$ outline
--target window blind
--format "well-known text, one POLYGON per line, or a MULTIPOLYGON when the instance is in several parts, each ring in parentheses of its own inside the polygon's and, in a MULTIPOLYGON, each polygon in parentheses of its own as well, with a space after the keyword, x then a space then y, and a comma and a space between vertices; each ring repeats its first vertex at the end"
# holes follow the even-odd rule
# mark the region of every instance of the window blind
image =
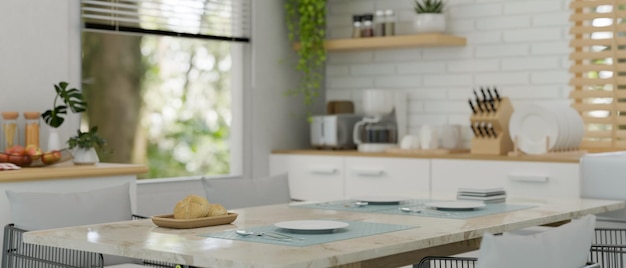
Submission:
POLYGON ((571 24, 570 60, 574 61, 570 69, 572 76, 570 84, 573 88, 569 97, 574 100, 573 107, 581 113, 585 126, 585 136, 580 147, 594 151, 606 151, 622 149, 626 149, 626 0, 572 0, 570 7, 572 11, 570 18, 571 24))
POLYGON ((86 29, 136 33, 165 35, 223 40, 242 42, 248 42, 250 35, 250 19, 251 15, 250 0, 82 0, 81 15, 86 29))

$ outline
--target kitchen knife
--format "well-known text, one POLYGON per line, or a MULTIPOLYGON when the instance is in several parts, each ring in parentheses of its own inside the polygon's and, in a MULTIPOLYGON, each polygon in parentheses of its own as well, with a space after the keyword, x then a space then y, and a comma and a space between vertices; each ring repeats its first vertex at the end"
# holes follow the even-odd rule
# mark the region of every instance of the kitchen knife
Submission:
POLYGON ((473 125, 470 124, 470 127, 474 135, 474 136, 478 137, 479 135, 473 125))
POLYGON ((482 102, 477 93, 476 90, 473 90, 473 93, 475 97, 475 99, 478 105, 480 106, 481 101, 482 102))
POLYGON ((468 99, 469 105, 471 109, 473 114, 476 114, 477 112, 474 106, 473 105, 472 101, 470 100, 472 99, 468 99))
POLYGON ((486 123, 483 123, 482 126, 485 134, 487 135, 484 135, 490 138, 491 137, 491 133, 490 133, 486 123))
POLYGON ((482 138, 483 136, 484 138, 484 135, 481 128, 480 127, 479 123, 477 123, 475 127, 474 125, 474 127, 478 133, 478 136, 482 138))
POLYGON ((497 138, 497 134, 495 130, 495 129, 492 124, 489 124, 489 128, 491 132, 492 133, 494 138, 497 138))
POLYGON ((487 92, 489 96, 489 102, 493 103, 494 102, 494 98, 490 89, 491 88, 487 88, 487 92))
POLYGON ((494 85, 494 91, 497 101, 500 102, 501 100, 501 99, 498 92, 496 87, 494 85))
POLYGON ((483 101, 486 102, 488 100, 485 93, 484 89, 481 87, 480 89, 482 97, 483 97, 483 101))

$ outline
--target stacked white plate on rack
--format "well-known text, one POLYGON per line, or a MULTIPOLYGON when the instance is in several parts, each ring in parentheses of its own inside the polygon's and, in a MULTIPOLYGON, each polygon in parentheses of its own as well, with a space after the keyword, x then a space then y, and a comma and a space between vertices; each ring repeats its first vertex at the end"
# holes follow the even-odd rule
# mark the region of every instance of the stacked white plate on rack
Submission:
POLYGON ((544 154, 550 151, 561 151, 574 150, 578 149, 584 134, 584 125, 582 119, 577 111, 565 104, 553 104, 547 105, 530 104, 516 107, 509 121, 509 129, 510 137, 517 146, 520 151, 527 154, 544 154))

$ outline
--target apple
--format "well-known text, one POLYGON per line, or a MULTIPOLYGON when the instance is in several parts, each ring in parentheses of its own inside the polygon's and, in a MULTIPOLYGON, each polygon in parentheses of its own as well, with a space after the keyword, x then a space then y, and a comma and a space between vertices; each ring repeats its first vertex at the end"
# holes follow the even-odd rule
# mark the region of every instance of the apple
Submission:
POLYGON ((31 164, 32 160, 30 156, 24 155, 20 155, 12 154, 8 156, 8 161, 15 164, 19 166, 27 166, 31 164))
POLYGON ((25 155, 26 152, 24 147, 20 145, 15 145, 11 147, 5 150, 5 151, 7 154, 16 155, 25 155))
POLYGON ((0 163, 5 163, 9 162, 8 160, 9 156, 8 154, 0 153, 0 163))
POLYGON ((61 152, 57 150, 52 150, 54 151, 49 151, 43 154, 41 158, 41 160, 44 164, 49 165, 54 163, 60 160, 61 158, 61 152))
POLYGON ((42 155, 42 151, 40 147, 36 145, 32 144, 28 145, 27 145, 25 149, 26 154, 32 158, 33 160, 40 159, 38 158, 42 155))

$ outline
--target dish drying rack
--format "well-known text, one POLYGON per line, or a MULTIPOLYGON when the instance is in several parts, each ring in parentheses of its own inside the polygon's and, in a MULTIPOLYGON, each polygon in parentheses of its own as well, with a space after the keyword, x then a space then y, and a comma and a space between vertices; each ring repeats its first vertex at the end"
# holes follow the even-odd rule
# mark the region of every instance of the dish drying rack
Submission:
MULTIPOLYGON (((545 145, 546 153, 542 154, 535 154, 538 156, 582 156, 588 152, 585 150, 581 150, 579 147, 562 149, 550 149, 550 137, 546 135, 545 140, 545 145)), ((508 156, 521 156, 530 155, 521 151, 517 145, 518 141, 517 135, 513 141, 513 150, 508 153, 508 156)))
POLYGON ((510 136, 508 127, 510 117, 514 110, 508 97, 498 97, 496 99, 492 98, 488 100, 484 97, 481 101, 477 96, 476 100, 478 109, 473 108, 474 112, 470 118, 470 123, 474 136, 471 141, 471 154, 496 155, 505 155, 513 150, 514 146, 510 136))

